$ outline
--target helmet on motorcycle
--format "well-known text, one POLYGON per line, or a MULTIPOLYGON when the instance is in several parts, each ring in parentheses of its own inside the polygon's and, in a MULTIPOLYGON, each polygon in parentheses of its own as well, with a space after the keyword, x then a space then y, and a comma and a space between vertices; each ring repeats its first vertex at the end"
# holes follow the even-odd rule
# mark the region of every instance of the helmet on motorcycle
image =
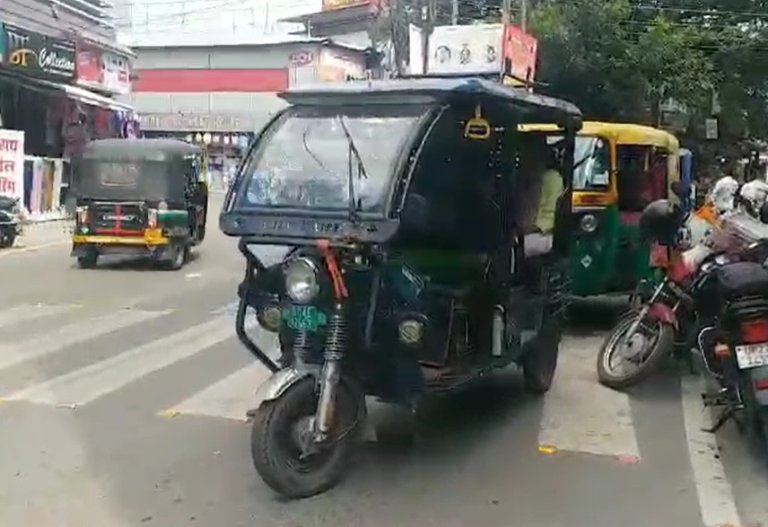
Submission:
POLYGON ((644 209, 640 217, 639 224, 640 233, 643 238, 648 241, 656 242, 664 246, 671 246, 675 245, 678 233, 683 221, 683 216, 679 207, 668 200, 664 199, 660 199, 652 202, 644 209))

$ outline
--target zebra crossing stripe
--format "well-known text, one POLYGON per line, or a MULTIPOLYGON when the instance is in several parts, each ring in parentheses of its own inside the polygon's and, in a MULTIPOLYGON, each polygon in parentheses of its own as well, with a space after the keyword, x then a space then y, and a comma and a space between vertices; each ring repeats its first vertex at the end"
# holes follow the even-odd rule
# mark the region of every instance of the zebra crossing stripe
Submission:
POLYGON ((166 367, 216 345, 235 336, 232 316, 221 316, 123 352, 119 354, 24 389, 10 395, 6 400, 13 401, 25 401, 54 406, 81 406, 119 389, 151 373, 166 367))
POLYGON ((63 326, 55 330, 33 336, 29 338, 10 344, 0 344, 0 370, 6 369, 21 363, 59 352, 67 348, 147 320, 167 315, 169 310, 159 311, 121 310, 103 316, 92 318, 63 326))
POLYGON ((543 453, 566 451, 608 456, 639 461, 640 457, 628 395, 604 387, 597 382, 594 369, 595 356, 602 343, 602 337, 564 337, 555 380, 545 399, 544 410, 539 436, 539 451, 543 453))
POLYGON ((40 318, 62 314, 80 307, 75 305, 54 305, 30 304, 16 306, 0 311, 0 328, 16 325, 40 318))
MULTIPOLYGON (((217 417, 239 420, 245 420, 247 411, 257 407, 260 403, 254 395, 258 387, 270 377, 270 372, 260 362, 254 362, 222 379, 169 409, 159 412, 164 416, 193 415, 217 417)), ((276 334, 265 331, 256 325, 256 330, 252 336, 260 347, 265 350, 270 357, 275 358, 279 355, 279 342, 276 334)))
POLYGON ((217 417, 242 421, 246 419, 246 412, 257 407, 260 403, 255 396, 258 387, 270 377, 270 372, 260 363, 254 362, 201 391, 171 408, 160 413, 160 415, 174 417, 180 415, 187 415, 217 417))

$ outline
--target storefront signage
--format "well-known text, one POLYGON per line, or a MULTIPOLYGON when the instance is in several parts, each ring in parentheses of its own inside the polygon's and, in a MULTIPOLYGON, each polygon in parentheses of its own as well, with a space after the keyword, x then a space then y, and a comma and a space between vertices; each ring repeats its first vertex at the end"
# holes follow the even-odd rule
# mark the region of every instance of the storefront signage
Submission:
POLYGON ((24 132, 15 130, 0 129, 0 195, 8 196, 24 200, 24 132))
POLYGON ((78 46, 77 53, 77 83, 83 86, 118 94, 127 94, 130 90, 130 73, 128 59, 109 52, 104 52, 92 46, 78 46))
POLYGON ((528 82, 532 82, 535 77, 538 46, 538 42, 536 38, 514 25, 509 24, 504 27, 503 44, 503 70, 504 74, 519 80, 528 82))
POLYGON ((74 78, 76 70, 76 54, 74 42, 50 37, 5 24, 3 34, 5 49, 3 60, 3 66, 27 73, 70 79, 74 78))
POLYGON ((300 67, 308 65, 313 62, 314 58, 312 51, 304 50, 290 54, 289 59, 289 63, 294 67, 300 67))
POLYGON ((254 118, 247 116, 212 114, 141 114, 141 128, 146 131, 154 131, 215 132, 229 132, 242 131, 251 132, 255 130, 257 125, 254 118))

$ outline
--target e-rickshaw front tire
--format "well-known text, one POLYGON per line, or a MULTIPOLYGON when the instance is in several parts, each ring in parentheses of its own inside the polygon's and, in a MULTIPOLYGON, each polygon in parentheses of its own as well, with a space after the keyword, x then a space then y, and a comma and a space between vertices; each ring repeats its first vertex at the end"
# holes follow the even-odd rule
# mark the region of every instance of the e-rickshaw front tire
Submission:
POLYGON ((360 423, 356 423, 359 413, 357 405, 365 403, 356 400, 354 392, 343 382, 338 386, 337 403, 341 437, 322 447, 318 454, 306 456, 301 453, 300 446, 296 444, 299 424, 313 417, 317 407, 318 397, 313 377, 307 377, 290 388, 277 399, 263 403, 253 414, 253 422, 251 438, 251 450, 254 467, 267 485, 280 495, 290 499, 301 499, 322 493, 334 487, 342 478, 349 464, 351 450, 357 438, 360 423))
POLYGON ((96 267, 98 260, 98 253, 96 249, 92 248, 88 248, 85 253, 77 257, 78 266, 82 269, 91 269, 96 267))

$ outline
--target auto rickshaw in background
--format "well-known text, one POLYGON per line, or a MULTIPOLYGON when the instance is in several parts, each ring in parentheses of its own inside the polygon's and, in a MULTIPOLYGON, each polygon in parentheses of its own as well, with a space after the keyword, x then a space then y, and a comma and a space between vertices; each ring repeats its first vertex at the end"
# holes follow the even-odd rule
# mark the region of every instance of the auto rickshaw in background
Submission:
POLYGON ((77 203, 72 252, 81 268, 95 267, 99 256, 107 255, 147 256, 173 270, 180 269, 188 259, 191 247, 201 244, 205 236, 208 201, 208 185, 201 178, 202 157, 200 147, 172 139, 112 139, 89 142, 75 161, 77 203))
MULTIPOLYGON (((291 105, 276 116, 256 140, 226 198, 219 225, 225 234, 240 238, 239 248, 245 259, 245 277, 240 286, 236 330, 245 347, 274 374, 261 389, 260 406, 252 412, 252 457, 258 473, 277 493, 294 498, 310 496, 333 487, 352 458, 350 450, 366 418, 366 395, 411 411, 425 395, 453 390, 513 363, 520 365, 527 390, 539 394, 549 390, 556 368, 564 309, 574 138, 582 122, 579 110, 569 103, 508 88, 486 80, 461 78, 358 82, 293 89, 280 95, 291 105), (262 328, 279 335, 280 355, 275 361, 247 334, 246 310, 253 309, 262 328), (554 135, 518 133, 519 124, 535 122, 558 123, 554 135), (265 264, 264 245, 290 246, 282 262, 265 264), (539 163, 546 147, 557 151, 547 168, 539 163)), ((377 427, 380 440, 392 429, 377 427)))
MULTIPOLYGON (((654 200, 668 197, 678 204, 678 196, 672 189, 680 182, 680 150, 678 140, 670 133, 643 125, 586 121, 576 140, 572 207, 574 228, 571 236, 570 265, 571 292, 576 296, 587 296, 632 291, 639 280, 650 274, 649 247, 640 237, 636 224, 645 206, 654 200)), ((551 125, 534 125, 521 128, 527 132, 550 130, 551 125)))

